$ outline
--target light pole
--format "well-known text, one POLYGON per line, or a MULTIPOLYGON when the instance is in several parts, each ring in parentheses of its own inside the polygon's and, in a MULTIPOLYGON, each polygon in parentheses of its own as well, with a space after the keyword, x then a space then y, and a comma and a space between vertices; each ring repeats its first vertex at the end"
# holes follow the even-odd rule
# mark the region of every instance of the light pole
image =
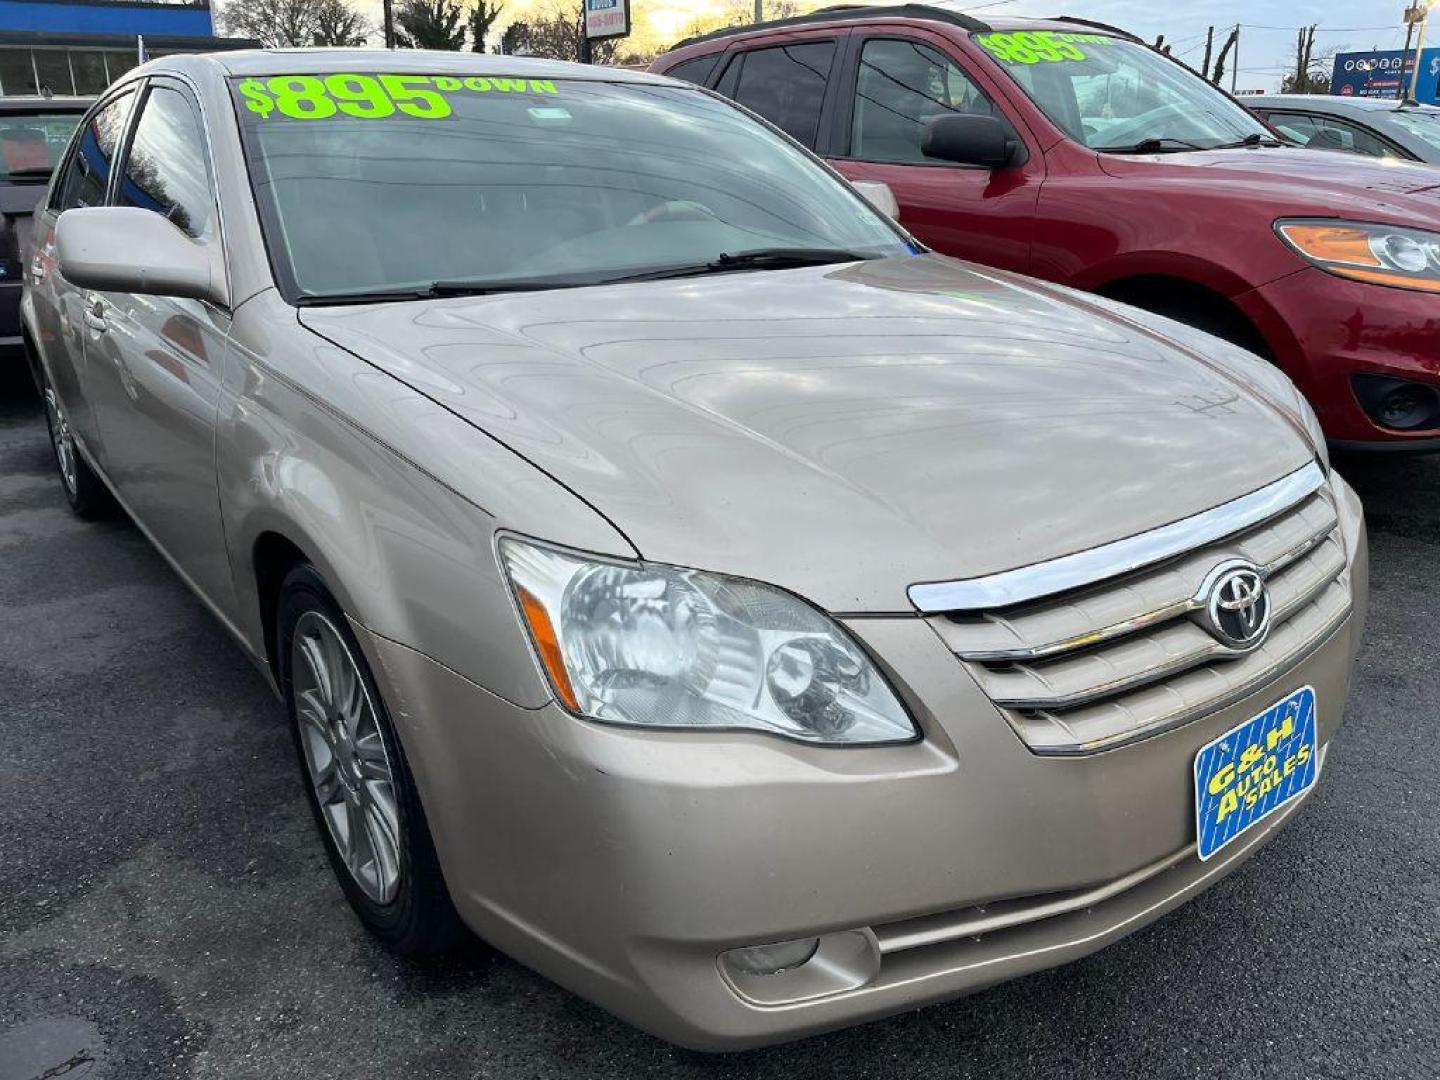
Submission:
MULTIPOLYGON (((1429 11, 1435 0, 1418 0, 1404 13, 1408 24, 1411 20, 1412 14, 1418 13, 1419 19, 1410 84, 1409 100, 1417 100, 1418 83, 1429 11)), ((1402 84, 1403 82, 1403 55, 1402 57, 1402 84)))

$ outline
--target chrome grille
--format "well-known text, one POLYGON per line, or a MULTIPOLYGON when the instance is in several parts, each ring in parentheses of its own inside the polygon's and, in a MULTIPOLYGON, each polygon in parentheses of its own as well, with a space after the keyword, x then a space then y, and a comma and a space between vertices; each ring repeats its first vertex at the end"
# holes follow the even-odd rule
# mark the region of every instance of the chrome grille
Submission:
POLYGON ((1233 702, 1296 663, 1329 637, 1348 614, 1351 606, 1346 554, 1336 511, 1326 487, 1319 487, 1265 520, 1163 562, 1060 595, 994 609, 929 615, 927 619, 1033 751, 1044 754, 1079 754, 1106 749, 1165 730, 1233 702), (1226 559, 1252 562, 1265 578, 1272 610, 1269 633, 1255 649, 1241 652, 1221 642, 1201 621, 1207 598, 1200 589, 1210 571, 1226 559))

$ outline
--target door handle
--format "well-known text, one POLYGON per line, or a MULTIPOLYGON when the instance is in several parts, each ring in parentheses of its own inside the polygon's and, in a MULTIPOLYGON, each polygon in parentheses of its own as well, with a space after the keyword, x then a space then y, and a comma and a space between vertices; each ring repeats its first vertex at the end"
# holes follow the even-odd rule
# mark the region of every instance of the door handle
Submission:
POLYGON ((98 296, 92 295, 86 298, 83 316, 86 326, 100 334, 107 330, 107 323, 105 317, 106 309, 104 300, 98 296))

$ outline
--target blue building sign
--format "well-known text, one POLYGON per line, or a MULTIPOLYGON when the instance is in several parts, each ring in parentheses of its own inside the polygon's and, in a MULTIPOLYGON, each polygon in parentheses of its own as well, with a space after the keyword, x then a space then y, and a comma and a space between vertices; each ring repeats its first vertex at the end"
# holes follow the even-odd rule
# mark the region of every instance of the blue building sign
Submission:
POLYGON ((203 37, 213 37, 212 15, 208 4, 79 1, 55 2, 48 0, 0 0, 0 29, 7 31, 29 31, 53 33, 88 33, 121 34, 129 37, 164 35, 203 37))
MULTIPOLYGON (((1380 98, 1396 98, 1401 96, 1402 80, 1407 97, 1416 57, 1413 51, 1405 54, 1398 50, 1338 54, 1335 58, 1330 91, 1331 95, 1380 98)), ((1437 85, 1440 81, 1440 48, 1423 50, 1415 96, 1419 102, 1437 104, 1437 85)))
POLYGON ((167 3, 143 0, 0 0, 0 96, 92 96, 145 58, 160 55, 254 46, 253 41, 215 37, 209 0, 181 0, 167 3))

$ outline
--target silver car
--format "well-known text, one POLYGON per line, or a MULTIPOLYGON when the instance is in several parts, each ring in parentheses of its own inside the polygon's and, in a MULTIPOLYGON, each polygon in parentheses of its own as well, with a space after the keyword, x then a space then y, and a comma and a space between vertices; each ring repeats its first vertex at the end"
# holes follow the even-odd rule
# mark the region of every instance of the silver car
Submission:
POLYGON ((1321 95, 1277 94, 1244 97, 1240 99, 1251 111, 1294 142, 1305 147, 1343 151, 1369 157, 1440 164, 1440 107, 1387 99, 1321 95))
POLYGON ((705 90, 646 74, 457 53, 286 51, 164 58, 133 71, 97 104, 41 209, 23 309, 67 497, 82 516, 121 504, 234 636, 287 705, 309 799, 340 885, 363 924, 397 951, 435 950, 469 930, 645 1029, 689 1046, 726 1050, 792 1038, 936 1001, 1084 955, 1162 916, 1251 856, 1312 792, 1341 721, 1366 601, 1366 536, 1356 495, 1330 467, 1315 419, 1286 377, 1249 354, 1154 315, 931 254, 825 166, 777 131, 705 90))

